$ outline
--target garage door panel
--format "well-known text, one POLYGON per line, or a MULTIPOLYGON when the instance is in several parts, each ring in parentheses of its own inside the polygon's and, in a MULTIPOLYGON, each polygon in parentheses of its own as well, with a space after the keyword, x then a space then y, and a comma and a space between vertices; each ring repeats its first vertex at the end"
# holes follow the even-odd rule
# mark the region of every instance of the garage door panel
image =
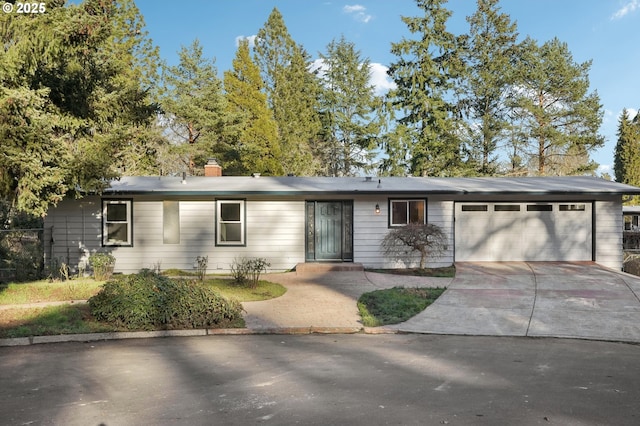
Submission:
POLYGON ((455 240, 456 260, 481 261, 571 261, 592 259, 592 228, 591 203, 570 204, 560 203, 456 203, 455 240))

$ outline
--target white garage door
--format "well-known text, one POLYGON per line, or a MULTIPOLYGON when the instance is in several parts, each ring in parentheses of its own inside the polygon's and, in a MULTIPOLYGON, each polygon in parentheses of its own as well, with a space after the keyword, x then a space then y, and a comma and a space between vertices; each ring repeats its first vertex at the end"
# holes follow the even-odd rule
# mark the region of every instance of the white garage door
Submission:
POLYGON ((455 257, 457 261, 592 261, 592 203, 465 203, 457 202, 455 209, 455 257))

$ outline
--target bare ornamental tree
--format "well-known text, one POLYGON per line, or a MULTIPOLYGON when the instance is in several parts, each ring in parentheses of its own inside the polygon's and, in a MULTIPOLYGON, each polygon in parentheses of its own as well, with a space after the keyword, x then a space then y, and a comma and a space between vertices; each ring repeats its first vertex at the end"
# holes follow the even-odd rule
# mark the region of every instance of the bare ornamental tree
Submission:
POLYGON ((420 253, 420 268, 424 270, 427 258, 434 257, 443 253, 447 248, 447 237, 439 226, 432 224, 408 224, 408 225, 393 229, 384 237, 381 243, 381 251, 388 257, 395 260, 402 261, 406 264, 410 262, 414 252, 420 253))

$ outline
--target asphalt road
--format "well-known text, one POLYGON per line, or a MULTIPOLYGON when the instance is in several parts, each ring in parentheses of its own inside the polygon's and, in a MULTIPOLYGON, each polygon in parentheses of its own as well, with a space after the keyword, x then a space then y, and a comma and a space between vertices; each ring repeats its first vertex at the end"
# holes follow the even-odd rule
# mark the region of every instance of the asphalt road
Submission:
POLYGON ((51 344, 0 348, 0 424, 5 425, 298 425, 613 425, 640 425, 640 346, 618 343, 538 338, 413 335, 356 335, 271 335, 194 337, 51 344))

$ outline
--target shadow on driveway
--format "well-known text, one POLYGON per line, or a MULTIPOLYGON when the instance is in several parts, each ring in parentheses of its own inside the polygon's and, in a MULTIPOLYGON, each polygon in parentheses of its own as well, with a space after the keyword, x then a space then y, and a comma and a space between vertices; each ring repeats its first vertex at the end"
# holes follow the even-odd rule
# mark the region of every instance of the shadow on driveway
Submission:
POLYGON ((590 262, 465 262, 456 264, 457 274, 445 293, 431 306, 410 320, 393 328, 403 332, 466 335, 523 336, 539 337, 544 336, 634 342, 640 342, 640 278, 600 266, 590 262))

